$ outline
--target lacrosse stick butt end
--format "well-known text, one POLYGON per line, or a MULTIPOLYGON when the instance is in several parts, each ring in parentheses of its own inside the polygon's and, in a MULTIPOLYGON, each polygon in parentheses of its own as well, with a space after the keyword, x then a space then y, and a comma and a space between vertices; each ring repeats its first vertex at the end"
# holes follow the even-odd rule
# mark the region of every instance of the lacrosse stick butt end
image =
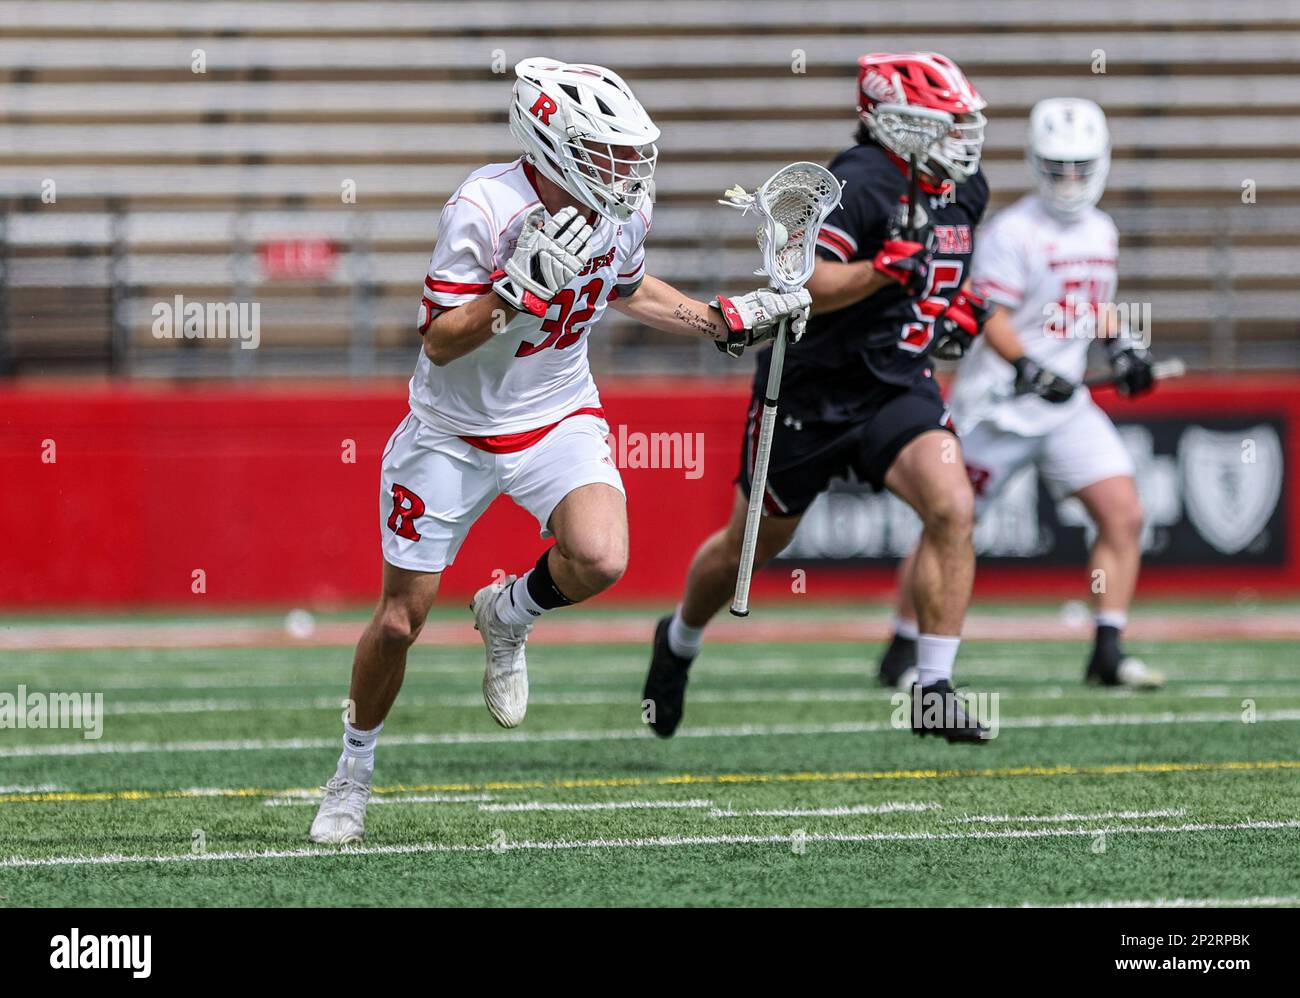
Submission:
POLYGON ((744 618, 748 616, 750 611, 747 607, 742 609, 738 608, 734 605, 730 609, 731 616, 732 615, 739 618, 744 618))

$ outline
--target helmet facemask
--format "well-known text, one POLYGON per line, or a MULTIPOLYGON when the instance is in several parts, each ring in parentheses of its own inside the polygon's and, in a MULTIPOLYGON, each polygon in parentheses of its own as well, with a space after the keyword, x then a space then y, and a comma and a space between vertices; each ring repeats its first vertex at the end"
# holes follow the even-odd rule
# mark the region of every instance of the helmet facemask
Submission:
POLYGON ((980 110, 954 115, 954 124, 922 166, 922 170, 943 179, 950 179, 959 183, 969 180, 977 171, 980 163, 987 119, 980 110))
POLYGON ((1048 210, 1055 216, 1065 221, 1075 221, 1088 209, 1096 205, 1102 196, 1109 168, 1109 155, 1093 160, 1073 161, 1050 160, 1039 157, 1031 152, 1028 158, 1038 192, 1048 210))
POLYGON ((653 176, 658 154, 657 146, 653 143, 637 146, 620 145, 581 136, 564 144, 578 168, 578 180, 596 204, 583 200, 597 211, 620 222, 627 222, 647 201, 654 202, 653 176))

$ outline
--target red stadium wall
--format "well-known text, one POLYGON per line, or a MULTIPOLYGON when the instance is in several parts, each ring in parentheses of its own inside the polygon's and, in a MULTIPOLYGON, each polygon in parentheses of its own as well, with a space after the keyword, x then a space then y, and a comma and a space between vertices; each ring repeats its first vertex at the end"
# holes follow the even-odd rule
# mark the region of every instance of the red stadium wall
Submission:
MULTIPOLYGON (((5 542, 0 598, 2 607, 334 605, 372 600, 379 580, 378 459, 387 438, 406 410, 404 383, 310 383, 247 385, 212 384, 92 386, 75 383, 21 384, 0 389, 0 518, 5 542), (204 572, 206 593, 191 592, 195 570, 204 572), (344 461, 348 441, 355 441, 355 462, 344 461)), ((720 523, 729 507, 747 389, 742 383, 627 380, 602 385, 607 414, 635 464, 637 433, 703 433, 703 474, 684 469, 625 466, 632 532, 631 567, 610 598, 665 602, 675 597, 695 546, 720 523)), ((1225 413, 1281 419, 1286 427, 1285 522, 1300 525, 1300 492, 1289 479, 1300 465, 1300 378, 1184 379, 1132 404, 1099 392, 1099 400, 1114 412, 1167 416, 1225 413)), ((458 597, 473 591, 498 568, 516 572, 530 565, 543 546, 529 517, 504 498, 479 522, 444 582, 444 593, 458 597)), ((1300 592, 1300 559, 1289 536, 1286 561, 1278 566, 1156 567, 1143 572, 1143 593, 1300 592)), ((980 594, 1077 595, 1081 568, 982 568, 977 585, 980 594)), ((807 594, 816 597, 860 597, 888 590, 891 574, 884 568, 813 567, 808 571, 807 594)), ((758 593, 789 593, 789 566, 759 576, 758 593)))

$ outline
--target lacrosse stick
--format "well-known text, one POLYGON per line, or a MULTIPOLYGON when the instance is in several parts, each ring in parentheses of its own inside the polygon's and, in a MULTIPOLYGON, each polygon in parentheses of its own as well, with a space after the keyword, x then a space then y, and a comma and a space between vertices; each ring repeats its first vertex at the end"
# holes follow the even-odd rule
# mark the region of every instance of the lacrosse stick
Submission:
POLYGON ((946 136, 954 123, 954 117, 946 112, 914 105, 898 104, 878 104, 875 111, 875 127, 881 133, 885 144, 897 154, 906 156, 909 164, 908 173, 909 194, 906 219, 906 229, 910 237, 917 231, 916 210, 919 194, 919 180, 920 164, 934 146, 946 136))
MULTIPOLYGON (((1187 372, 1184 362, 1180 359, 1174 358, 1167 360, 1153 363, 1151 369, 1153 380, 1162 380, 1181 377, 1187 372)), ((1084 380, 1083 384, 1090 388, 1115 386, 1117 382, 1113 374, 1108 372, 1089 377, 1084 380)))
MULTIPOLYGON (((751 195, 738 186, 727 191, 719 203, 741 209, 744 214, 755 210, 764 223, 757 236, 764 259, 764 270, 755 272, 767 276, 773 288, 785 294, 800 290, 813 272, 817 234, 824 220, 840 202, 842 184, 826 169, 810 162, 798 162, 780 169, 751 195)), ((767 479, 767 471, 787 342, 787 322, 783 319, 774 338, 750 490, 749 501, 736 586, 731 614, 747 617, 750 586, 767 479)))
MULTIPOLYGON (((987 393, 978 404, 978 416, 970 416, 964 421, 972 425, 983 418, 990 408, 1005 402, 1032 395, 1032 392, 1017 392, 1013 390, 994 390, 987 393)), ((1186 373, 1185 363, 1180 359, 1175 358, 1164 361, 1157 362, 1152 365, 1152 376, 1155 381, 1181 377, 1186 373)), ((1083 380, 1082 385, 1089 388, 1110 387, 1116 384, 1115 376, 1108 372, 1094 375, 1083 380)))

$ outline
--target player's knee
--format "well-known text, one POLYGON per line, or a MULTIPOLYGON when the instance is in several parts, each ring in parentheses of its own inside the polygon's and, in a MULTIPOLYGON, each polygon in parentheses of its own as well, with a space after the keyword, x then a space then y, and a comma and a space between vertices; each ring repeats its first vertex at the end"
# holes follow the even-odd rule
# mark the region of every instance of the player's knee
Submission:
POLYGON ((627 568, 628 556, 625 546, 611 543, 579 552, 574 559, 578 572, 587 584, 598 591, 609 588, 620 580, 627 568))
POLYGON ((969 538, 973 532, 975 516, 975 503, 972 491, 968 488, 953 488, 942 493, 930 503, 924 513, 923 518, 926 529, 932 533, 951 540, 958 540, 969 538))
POLYGON ((1099 532, 1121 543, 1132 544, 1139 542, 1144 523, 1144 515, 1139 502, 1125 503, 1118 508, 1108 511, 1099 524, 1099 532))
POLYGON ((425 622, 426 612, 419 608, 400 602, 384 603, 381 608, 376 620, 378 635, 383 644, 395 647, 409 647, 417 638, 425 622))

